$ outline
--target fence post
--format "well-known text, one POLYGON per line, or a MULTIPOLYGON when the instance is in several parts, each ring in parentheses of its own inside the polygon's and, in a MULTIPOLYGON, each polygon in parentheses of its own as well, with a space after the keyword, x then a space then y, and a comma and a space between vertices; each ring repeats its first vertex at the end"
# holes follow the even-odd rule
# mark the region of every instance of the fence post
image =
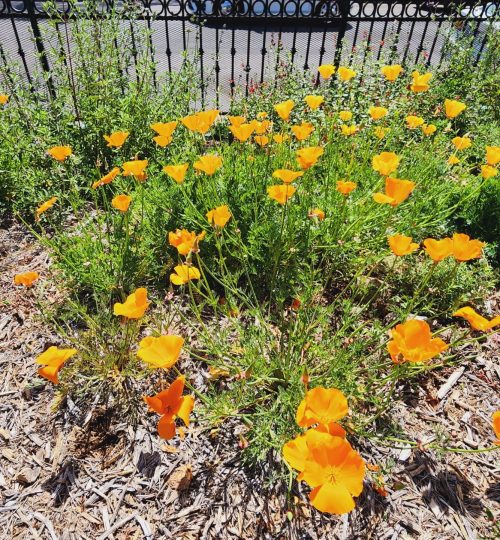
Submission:
POLYGON ((27 0, 26 2, 28 14, 32 29, 36 47, 39 56, 43 71, 47 74, 47 85, 50 97, 55 99, 55 92, 50 67, 39 27, 34 8, 34 0, 27 0))
POLYGON ((343 41, 347 27, 347 23, 350 11, 350 0, 338 0, 338 4, 340 12, 340 26, 338 34, 334 59, 334 64, 337 68, 339 66, 341 59, 343 45, 343 41))

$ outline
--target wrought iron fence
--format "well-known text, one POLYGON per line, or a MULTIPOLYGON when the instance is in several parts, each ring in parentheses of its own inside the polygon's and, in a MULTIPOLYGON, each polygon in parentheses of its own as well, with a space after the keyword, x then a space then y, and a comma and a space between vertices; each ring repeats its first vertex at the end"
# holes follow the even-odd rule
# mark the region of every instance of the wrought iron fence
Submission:
POLYGON ((20 58, 26 76, 30 83, 37 61, 45 73, 50 94, 54 94, 50 73, 50 59, 46 51, 41 26, 56 15, 66 22, 75 17, 98 17, 113 11, 123 18, 135 21, 130 26, 132 34, 137 25, 144 24, 151 30, 152 42, 151 53, 159 71, 171 71, 181 68, 185 52, 194 51, 198 60, 202 84, 202 98, 213 98, 218 104, 232 95, 236 86, 241 85, 247 94, 254 85, 263 82, 272 52, 274 67, 286 54, 289 61, 310 70, 323 63, 350 63, 354 57, 353 52, 362 44, 364 57, 369 53, 379 60, 384 53, 393 61, 404 63, 409 59, 430 65, 442 62, 445 33, 452 39, 465 32, 470 37, 477 61, 487 45, 489 32, 497 23, 500 3, 485 0, 459 3, 448 0, 379 1, 317 0, 112 0, 88 2, 51 1, 50 10, 45 2, 33 0, 0 0, 0 61, 6 62, 8 55, 20 58))

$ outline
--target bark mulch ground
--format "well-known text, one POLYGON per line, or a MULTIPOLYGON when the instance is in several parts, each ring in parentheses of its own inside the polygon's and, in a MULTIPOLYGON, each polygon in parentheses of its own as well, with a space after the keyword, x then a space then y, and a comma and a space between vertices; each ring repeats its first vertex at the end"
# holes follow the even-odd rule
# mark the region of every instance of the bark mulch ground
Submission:
MULTIPOLYGON (((273 479, 279 456, 271 457, 266 464, 252 468, 245 466, 239 446, 240 425, 231 420, 216 430, 197 421, 187 430, 185 438, 166 445, 155 433, 153 419, 149 417, 136 430, 109 418, 106 411, 96 409, 77 426, 66 419, 71 415, 54 414, 51 409, 54 396, 52 385, 37 382, 34 357, 51 344, 59 344, 58 336, 40 320, 31 296, 12 286, 13 274, 29 269, 47 273, 51 262, 41 247, 17 225, 0 231, 0 475, 0 539, 170 539, 183 540, 206 539, 450 539, 499 538, 500 530, 493 519, 500 516, 500 466, 497 453, 448 453, 440 455, 425 449, 425 444, 438 440, 442 433, 451 434, 453 446, 469 450, 492 445, 491 413, 500 407, 499 334, 491 335, 471 362, 432 374, 418 386, 401 390, 402 399, 395 404, 392 417, 410 437, 422 441, 422 449, 412 449, 396 443, 391 447, 368 443, 361 450, 367 462, 380 465, 387 493, 383 497, 368 481, 355 511, 348 516, 332 517, 313 511, 297 485, 292 494, 293 518, 286 485, 273 479)), ((57 299, 58 292, 49 288, 44 293, 57 299)))

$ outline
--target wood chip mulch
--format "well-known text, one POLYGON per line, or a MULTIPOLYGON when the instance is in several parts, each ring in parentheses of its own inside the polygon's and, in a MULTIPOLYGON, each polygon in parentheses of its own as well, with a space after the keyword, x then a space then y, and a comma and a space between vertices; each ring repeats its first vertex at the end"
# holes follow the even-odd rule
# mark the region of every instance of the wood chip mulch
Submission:
MULTIPOLYGON (((33 359, 49 345, 59 343, 57 335, 41 321, 32 296, 12 286, 13 274, 28 270, 50 273, 50 260, 47 254, 19 225, 0 230, 0 438, 0 539, 102 540, 151 539, 294 539, 301 540, 346 539, 454 539, 499 538, 500 498, 500 465, 497 452, 437 454, 424 446, 447 435, 446 445, 466 449, 491 446, 494 438, 491 427, 491 413, 500 408, 500 335, 492 334, 473 362, 436 372, 416 388, 403 389, 392 415, 409 439, 421 441, 421 449, 412 449, 394 441, 390 446, 362 441, 361 451, 367 462, 381 467, 372 477, 379 476, 387 493, 383 494, 368 480, 355 512, 341 517, 322 515, 310 508, 302 486, 295 486, 289 499, 285 483, 273 480, 279 455, 257 468, 246 467, 238 443, 242 426, 231 420, 215 431, 195 420, 183 439, 166 444, 155 433, 153 418, 148 417, 135 429, 116 421, 109 425, 105 411, 95 411, 78 426, 52 413, 53 389, 50 384, 39 384, 33 359)), ((57 291, 48 289, 45 294, 57 296, 57 291)))

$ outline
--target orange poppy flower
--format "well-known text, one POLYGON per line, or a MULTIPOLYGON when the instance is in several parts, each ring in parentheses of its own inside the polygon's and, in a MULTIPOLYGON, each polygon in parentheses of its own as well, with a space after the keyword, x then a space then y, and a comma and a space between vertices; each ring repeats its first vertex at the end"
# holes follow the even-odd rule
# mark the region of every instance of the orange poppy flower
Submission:
POLYGON ((120 174, 121 170, 119 167, 114 167, 111 171, 92 184, 92 189, 96 189, 99 187, 110 183, 120 174))
POLYGON ((38 369, 38 374, 55 384, 59 384, 58 373, 66 361, 77 353, 77 350, 72 348, 68 349, 60 349, 56 346, 51 346, 36 358, 36 363, 43 366, 38 369))
POLYGON ((289 136, 285 134, 277 134, 273 135, 273 141, 277 144, 281 144, 289 139, 289 136))
POLYGON ((174 267, 174 273, 170 273, 170 281, 175 285, 182 285, 187 283, 192 280, 198 280, 201 276, 200 271, 196 267, 183 264, 184 265, 178 265, 174 267))
POLYGON ((486 146, 486 161, 488 165, 493 166, 494 166, 500 162, 500 147, 498 146, 486 146))
POLYGON ((275 185, 267 187, 267 192, 270 198, 276 201, 280 204, 283 205, 293 196, 297 189, 293 185, 285 184, 282 185, 275 185))
POLYGON ((268 117, 268 113, 263 111, 262 111, 258 113, 257 112, 256 118, 260 120, 268 117))
POLYGON ((421 127, 422 131, 426 136, 430 136, 435 133, 437 128, 436 127, 434 124, 426 124, 424 123, 421 127))
POLYGON ((357 184, 351 181, 338 180, 336 183, 336 187, 337 191, 346 196, 356 189, 357 185, 357 184))
POLYGON ((217 227, 223 228, 230 219, 232 215, 227 205, 222 205, 214 209, 207 212, 206 217, 210 224, 217 227))
POLYGON ((330 79, 335 72, 336 70, 335 66, 331 64, 323 64, 318 67, 318 73, 319 71, 321 77, 326 80, 330 79))
POLYGON ((61 162, 65 161, 68 157, 72 155, 72 150, 70 146, 56 146, 47 150, 47 153, 54 159, 61 162))
POLYGON ((414 129, 424 124, 424 119, 420 117, 412 115, 406 117, 407 127, 410 129, 414 129))
POLYGON ((429 238, 424 240, 424 249, 434 262, 439 262, 452 255, 453 245, 451 238, 445 238, 441 240, 437 240, 429 238))
POLYGON ((372 168, 383 176, 389 176, 392 172, 396 171, 398 167, 400 162, 400 158, 393 152, 383 152, 379 154, 372 157, 372 168))
POLYGON ((470 138, 466 136, 462 137, 456 136, 458 137, 456 137, 452 139, 452 143, 456 148, 458 150, 462 150, 466 149, 470 147, 472 143, 470 138))
POLYGON ((429 87, 429 82, 433 75, 429 72, 421 75, 418 71, 414 71, 412 74, 413 81, 410 88, 413 92, 418 93, 423 92, 429 90, 430 86, 429 87))
POLYGON ((483 248, 486 244, 478 240, 471 240, 468 235, 464 234, 455 233, 452 238, 452 254, 456 260, 462 262, 481 257, 483 248))
POLYGON ((251 123, 245 123, 247 124, 242 124, 238 126, 230 126, 230 130, 235 138, 242 142, 246 142, 253 133, 254 131, 254 125, 251 123))
POLYGON ((388 132, 390 131, 389 128, 386 128, 379 126, 375 128, 374 131, 375 136, 379 139, 383 139, 388 132))
POLYGON ((51 208, 56 202, 59 199, 56 197, 52 197, 37 208, 35 214, 36 212, 35 221, 39 221, 41 215, 51 208))
POLYGON ((186 396, 181 396, 184 390, 185 380, 185 376, 180 376, 172 382, 168 389, 162 391, 154 396, 144 396, 144 400, 151 409, 161 415, 157 428, 160 437, 167 440, 174 437, 176 430, 175 420, 178 416, 182 420, 185 426, 189 426, 190 421, 189 417, 194 406, 194 397, 190 395, 186 396))
POLYGON ((343 124, 341 127, 341 131, 343 135, 347 136, 351 136, 358 132, 359 131, 359 127, 354 124, 350 126, 343 124))
POLYGON ((131 197, 125 194, 121 194, 114 197, 111 202, 112 206, 118 210, 124 213, 127 212, 131 203, 132 199, 131 197))
POLYGON ((0 94, 0 105, 4 106, 5 105, 7 104, 9 100, 9 96, 6 94, 0 94))
POLYGON ((315 128, 311 123, 303 122, 301 124, 292 126, 291 129, 297 140, 302 141, 307 139, 311 135, 315 128))
POLYGON ((212 126, 219 114, 220 110, 208 110, 206 111, 202 111, 185 117, 181 120, 184 126, 191 131, 201 133, 199 134, 205 135, 209 130, 212 126))
POLYGON ((227 117, 232 127, 238 127, 240 126, 246 122, 246 117, 244 116, 234 116, 228 115, 227 117))
POLYGON ((172 135, 178 125, 178 121, 172 121, 165 123, 158 122, 151 125, 151 129, 155 131, 158 135, 153 138, 157 145, 161 147, 165 147, 173 141, 172 135))
POLYGON ((403 69, 401 65, 397 64, 393 65, 388 65, 381 67, 381 73, 383 74, 387 81, 394 82, 399 76, 403 71, 403 69))
POLYGON ((137 356, 152 368, 162 368, 167 369, 173 366, 178 360, 184 341, 182 337, 175 335, 162 335, 158 337, 148 336, 140 341, 137 356))
POLYGON ((299 426, 304 427, 310 427, 317 424, 328 426, 331 422, 336 422, 348 414, 348 405, 346 397, 340 390, 333 388, 316 387, 308 391, 305 397, 299 405, 296 415, 296 421, 299 426))
POLYGON ((398 205, 407 199, 415 188, 415 183, 411 181, 388 177, 385 180, 385 193, 375 193, 373 196, 374 201, 380 204, 389 204, 394 207, 398 205))
POLYGON ((294 181, 298 178, 303 176, 304 172, 302 171, 296 171, 285 169, 279 169, 274 171, 272 175, 274 178, 278 178, 286 184, 288 184, 294 181))
POLYGON ((306 170, 315 165, 320 157, 323 155, 324 151, 322 147, 316 146, 314 147, 308 147, 297 150, 296 154, 298 163, 300 167, 304 170, 306 170))
POLYGON ((254 120, 250 123, 254 126, 254 132, 258 135, 262 135, 268 131, 271 128, 272 124, 269 120, 264 120, 260 121, 254 120))
POLYGON ((451 166, 458 164, 460 161, 457 156, 453 155, 448 158, 447 163, 451 166))
POLYGON ((130 133, 126 131, 118 131, 108 135, 103 135, 104 139, 108 142, 107 146, 109 147, 120 148, 125 142, 129 136, 130 133))
POLYGON ((493 443, 500 446, 500 411, 496 411, 492 416, 492 424, 494 432, 497 438, 497 440, 493 443))
POLYGON ((484 332, 494 328, 500 325, 500 316, 495 316, 493 319, 489 320, 478 314, 471 306, 466 306, 453 313, 453 316, 462 318, 466 320, 474 330, 482 331, 484 332))
POLYGON ((269 142, 269 137, 265 135, 258 135, 254 136, 254 141, 261 147, 265 147, 269 142))
POLYGON ((456 100, 452 100, 446 99, 445 102, 445 113, 447 118, 451 119, 457 116, 466 109, 466 104, 456 100))
POLYGON ((124 303, 115 303, 113 310, 115 316, 122 316, 128 319, 140 319, 146 311, 150 303, 147 297, 147 288, 139 288, 129 295, 124 303))
POLYGON ((222 157, 212 154, 207 154, 200 157, 193 165, 196 170, 201 171, 210 176, 214 174, 221 167, 223 162, 222 157))
POLYGON ((492 178, 498 175, 498 169, 492 166, 488 165, 482 165, 481 168, 481 174, 484 179, 487 179, 492 178))
POLYGON ((432 338, 430 328, 427 322, 415 319, 411 319, 402 324, 398 324, 391 332, 392 340, 388 342, 387 348, 393 362, 400 363, 407 361, 412 363, 428 361, 447 349, 448 345, 440 338, 432 338))
POLYGON ((27 288, 31 287, 35 281, 39 279, 39 272, 30 271, 14 275, 14 281, 15 285, 22 285, 27 288))
POLYGON ((351 79, 357 75, 356 71, 350 68, 342 66, 340 66, 337 71, 337 75, 340 79, 341 81, 346 82, 350 81, 351 79))
POLYGON ((148 166, 148 160, 134 160, 123 163, 122 167, 123 171, 123 176, 134 176, 138 181, 142 182, 147 178, 147 174, 144 169, 148 166))
POLYGON ((274 108, 276 112, 281 119, 287 122, 291 113, 291 112, 295 105, 295 102, 290 99, 279 103, 274 106, 274 108))
POLYGON ((419 245, 412 242, 412 238, 404 235, 397 234, 388 237, 388 242, 391 250, 394 255, 399 256, 404 256, 412 253, 418 249, 419 245))
POLYGON ((185 176, 190 165, 186 163, 185 164, 173 165, 168 165, 164 166, 162 170, 177 183, 180 184, 184 182, 185 176))
POLYGON ((343 110, 339 112, 339 117, 343 122, 347 122, 351 120, 353 116, 353 114, 351 111, 343 110))
POLYGON ((184 229, 178 229, 174 232, 169 232, 168 238, 170 245, 177 248, 179 254, 184 256, 188 255, 192 251, 199 251, 198 244, 205 236, 205 231, 198 235, 194 232, 190 232, 184 229))
POLYGON ((311 209, 308 215, 308 217, 312 218, 316 218, 320 221, 323 221, 325 217, 325 212, 322 210, 318 208, 315 208, 311 209))
POLYGON ((324 102, 324 97, 322 96, 313 95, 309 95, 304 98, 304 100, 309 107, 310 109, 315 110, 321 106, 324 102))
POLYGON ((388 113, 388 109, 384 107, 378 106, 371 106, 368 111, 372 119, 372 120, 377 121, 381 119, 387 115, 388 113))

